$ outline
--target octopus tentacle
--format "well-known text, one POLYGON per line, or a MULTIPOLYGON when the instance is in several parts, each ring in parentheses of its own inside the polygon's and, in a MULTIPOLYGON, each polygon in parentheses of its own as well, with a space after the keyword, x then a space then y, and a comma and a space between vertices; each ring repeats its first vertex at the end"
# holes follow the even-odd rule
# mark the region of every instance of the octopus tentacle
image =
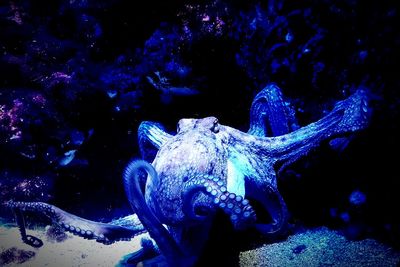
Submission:
POLYGON ((200 177, 196 177, 188 181, 187 182, 183 191, 183 211, 190 219, 201 220, 205 218, 205 215, 200 215, 195 212, 196 206, 200 205, 204 208, 204 202, 199 201, 195 196, 200 192, 212 199, 211 204, 207 203, 206 209, 211 210, 215 210, 215 208, 220 208, 229 216, 233 226, 237 229, 243 229, 250 225, 256 221, 256 215, 248 200, 227 191, 225 183, 217 177, 214 177, 210 175, 205 175, 200 177))
POLYGON ((138 132, 138 138, 139 148, 142 158, 148 161, 152 161, 154 158, 158 150, 166 141, 173 136, 164 131, 164 127, 161 124, 153 122, 145 121, 139 125, 138 132))
POLYGON ((27 244, 33 247, 37 248, 42 246, 44 244, 43 243, 39 238, 29 235, 26 234, 26 231, 24 219, 22 212, 18 209, 13 209, 21 236, 22 241, 27 244))
POLYGON ((271 146, 271 157, 282 164, 281 169, 301 157, 305 155, 323 141, 328 139, 332 139, 337 137, 346 135, 365 128, 368 124, 368 105, 366 92, 362 90, 359 90, 348 98, 337 103, 334 109, 327 115, 318 121, 310 124, 282 137, 276 137, 273 139, 275 146, 271 146))
POLYGON ((261 192, 254 192, 255 199, 260 201, 263 206, 269 214, 272 220, 271 223, 266 224, 264 223, 256 223, 255 226, 256 229, 265 235, 274 235, 279 234, 284 232, 287 225, 288 217, 288 212, 286 204, 277 189, 270 186, 264 186, 264 190, 259 189, 261 192))
POLYGON ((368 108, 366 91, 359 90, 348 98, 339 102, 331 112, 316 122, 310 124, 290 133, 276 137, 260 137, 243 133, 243 132, 227 126, 220 126, 222 132, 226 134, 228 141, 228 149, 233 153, 244 155, 254 155, 259 158, 261 162, 267 159, 272 166, 277 163, 281 164, 280 170, 291 163, 310 152, 314 148, 319 145, 322 141, 334 138, 360 130, 364 128, 368 125, 368 108), (247 144, 245 147, 239 144, 247 144))
POLYGON ((182 250, 165 227, 161 223, 148 206, 144 198, 139 181, 140 177, 140 170, 145 170, 153 180, 158 180, 156 171, 151 164, 143 160, 135 160, 130 162, 126 168, 123 175, 127 197, 132 208, 138 216, 140 220, 151 236, 156 242, 160 250, 167 260, 168 263, 172 266, 184 266, 184 262, 187 258, 182 250))
POLYGON ((284 101, 282 91, 274 82, 268 85, 256 95, 252 103, 250 111, 250 126, 247 134, 263 137, 268 136, 277 136, 286 134, 293 130, 292 128, 295 122, 294 110, 284 101))
POLYGON ((141 241, 141 248, 138 250, 125 256, 122 258, 117 266, 137 266, 140 262, 144 262, 154 258, 160 256, 160 252, 158 248, 151 239, 146 238, 142 238, 141 241))
MULTIPOLYGON (((18 213, 22 211, 31 211, 43 214, 49 218, 55 223, 59 224, 63 229, 75 235, 80 236, 86 239, 93 239, 101 243, 109 245, 117 241, 126 241, 141 233, 146 232, 142 225, 138 224, 129 228, 116 225, 91 221, 74 215, 62 210, 55 206, 41 202, 19 202, 9 201, 5 205, 17 212, 17 223, 20 224, 22 214, 18 213)), ((23 241, 28 244, 24 238, 23 234, 21 231, 23 241)))
MULTIPOLYGON (((284 99, 282 91, 274 82, 268 85, 256 95, 252 103, 250 111, 250 125, 248 133, 249 134, 262 137, 269 136, 278 136, 286 134, 299 128, 295 115, 295 110, 284 99)), ((342 152, 347 146, 354 136, 354 133, 348 137, 339 137, 331 140, 329 144, 332 149, 338 152, 342 152)))

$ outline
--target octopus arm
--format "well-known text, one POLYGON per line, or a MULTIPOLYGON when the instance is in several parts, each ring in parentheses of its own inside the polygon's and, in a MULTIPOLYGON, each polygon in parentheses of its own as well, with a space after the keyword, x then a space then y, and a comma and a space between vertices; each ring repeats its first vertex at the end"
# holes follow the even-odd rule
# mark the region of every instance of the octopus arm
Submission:
POLYGON ((265 235, 277 235, 284 232, 288 217, 288 211, 285 203, 277 188, 276 177, 274 171, 268 171, 268 161, 264 161, 262 155, 255 154, 251 146, 246 146, 250 143, 237 142, 236 145, 229 146, 228 173, 228 191, 231 191, 239 195, 259 202, 265 211, 270 215, 271 222, 252 222, 253 226, 260 232, 265 235))
POLYGON ((138 132, 138 139, 139 147, 142 158, 148 161, 152 161, 160 147, 169 140, 172 136, 164 130, 164 128, 161 124, 153 122, 145 121, 139 125, 138 132))
POLYGON ((137 220, 132 220, 129 224, 125 222, 125 226, 121 226, 116 224, 96 222, 82 218, 67 212, 55 206, 41 202, 20 202, 8 201, 6 206, 14 210, 21 233, 23 241, 27 243, 25 239, 25 227, 22 215, 22 211, 28 211, 38 213, 44 215, 49 218, 55 223, 59 225, 64 229, 72 234, 80 236, 86 239, 93 239, 99 242, 107 245, 117 241, 122 241, 129 240, 135 236, 145 232, 143 225, 137 220))
POLYGON ((347 135, 356 131, 364 129, 368 124, 368 114, 367 94, 364 90, 359 90, 343 101, 339 101, 331 112, 316 122, 310 124, 290 133, 281 136, 273 137, 261 137, 250 135, 230 127, 224 126, 223 130, 227 133, 228 143, 231 146, 239 153, 245 155, 256 155, 256 157, 272 164, 281 163, 281 170, 286 166, 309 152, 323 141, 347 135))
POLYGON ((284 101, 283 94, 280 88, 274 83, 268 85, 256 95, 252 103, 250 111, 250 126, 247 134, 263 137, 268 136, 279 136, 291 132, 294 124, 296 124, 295 120, 294 111, 288 103, 284 101))
POLYGON ((123 176, 126 194, 133 211, 137 214, 139 219, 147 230, 152 239, 153 238, 161 252, 170 266, 174 266, 181 267, 190 265, 191 259, 186 255, 178 243, 160 221, 149 207, 145 200, 139 181, 141 175, 141 171, 145 171, 151 179, 157 181, 158 179, 158 175, 153 166, 144 160, 135 160, 130 162, 125 169, 123 176))
POLYGON ((347 136, 352 133, 363 129, 367 127, 369 119, 367 94, 364 90, 358 90, 348 98, 337 103, 331 112, 316 122, 312 123, 293 132, 279 137, 272 137, 269 148, 269 156, 273 158, 277 162, 281 163, 281 169, 301 157, 305 155, 322 142, 326 140, 331 140, 338 137, 347 136))

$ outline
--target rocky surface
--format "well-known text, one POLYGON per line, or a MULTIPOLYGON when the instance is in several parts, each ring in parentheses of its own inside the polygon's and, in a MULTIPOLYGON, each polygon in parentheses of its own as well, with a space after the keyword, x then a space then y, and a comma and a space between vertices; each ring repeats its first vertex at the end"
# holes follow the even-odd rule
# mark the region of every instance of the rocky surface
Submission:
POLYGON ((391 266, 396 267, 400 262, 400 252, 393 249, 373 239, 367 239, 356 241, 352 241, 348 240, 337 232, 324 227, 322 227, 296 234, 288 237, 286 241, 272 244, 267 244, 259 248, 252 250, 240 253, 240 266, 254 266, 273 267, 284 266, 288 267, 295 266, 305 266, 312 267, 323 266, 348 267, 383 266, 387 267, 391 266))

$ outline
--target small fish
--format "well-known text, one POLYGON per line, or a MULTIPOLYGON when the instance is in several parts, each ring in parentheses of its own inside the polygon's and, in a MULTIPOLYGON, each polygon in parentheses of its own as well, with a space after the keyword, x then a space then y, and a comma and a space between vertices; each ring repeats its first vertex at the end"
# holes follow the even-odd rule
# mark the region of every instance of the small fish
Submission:
POLYGON ((65 166, 69 164, 75 157, 75 154, 77 150, 70 150, 64 153, 64 157, 62 157, 59 161, 59 165, 61 166, 65 166))
POLYGON ((198 90, 183 86, 183 87, 170 86, 168 83, 166 78, 162 78, 158 72, 156 72, 157 79, 161 82, 156 82, 152 77, 148 76, 146 76, 147 79, 152 86, 156 89, 162 92, 162 101, 165 102, 169 102, 172 100, 172 96, 192 96, 197 95, 200 93, 198 90))

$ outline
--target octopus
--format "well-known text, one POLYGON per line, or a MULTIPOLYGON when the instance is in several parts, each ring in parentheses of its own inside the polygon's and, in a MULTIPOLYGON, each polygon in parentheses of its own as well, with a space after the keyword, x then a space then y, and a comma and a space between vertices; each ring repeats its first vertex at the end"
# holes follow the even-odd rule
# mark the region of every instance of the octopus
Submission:
POLYGON ((225 214, 229 219, 234 229, 241 230, 252 229, 266 236, 284 233, 288 224, 288 210, 284 200, 278 189, 278 175, 282 169, 307 154, 323 142, 345 137, 367 127, 369 110, 366 90, 359 89, 346 99, 337 102, 329 113, 317 121, 295 130, 292 124, 293 115, 283 100, 281 90, 274 84, 269 84, 255 96, 250 109, 250 125, 247 133, 222 124, 213 116, 198 119, 188 118, 179 120, 175 134, 169 134, 160 123, 145 121, 141 123, 138 130, 138 140, 142 159, 135 159, 128 163, 123 174, 126 195, 133 211, 132 215, 106 223, 91 221, 71 214, 53 205, 40 202, 28 202, 8 201, 5 205, 14 211, 23 241, 32 246, 39 247, 43 244, 40 239, 26 234, 24 223, 23 211, 37 212, 51 218, 53 222, 69 232, 87 239, 107 244, 123 240, 129 240, 147 231, 151 239, 142 239, 142 249, 130 257, 130 262, 139 262, 156 256, 171 266, 194 266, 206 244, 209 232, 217 212, 225 214), (268 222, 260 221, 257 216, 260 212, 266 212, 270 218, 268 222), (262 210, 255 209, 253 203, 258 203, 262 210))

